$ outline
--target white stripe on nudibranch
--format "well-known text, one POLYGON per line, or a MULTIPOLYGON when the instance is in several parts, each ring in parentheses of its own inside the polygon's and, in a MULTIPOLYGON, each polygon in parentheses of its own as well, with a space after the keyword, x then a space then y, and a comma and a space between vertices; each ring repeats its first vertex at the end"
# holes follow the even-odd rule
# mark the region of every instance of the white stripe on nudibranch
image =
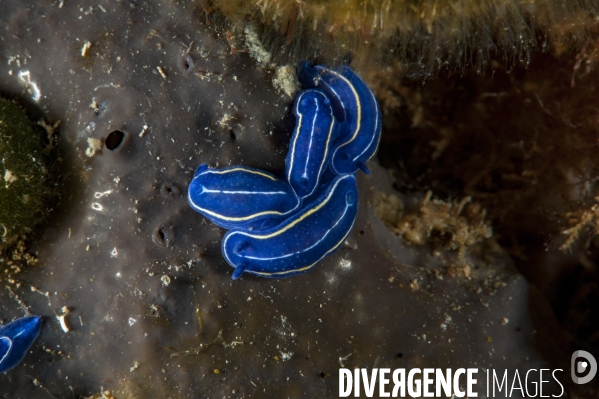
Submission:
MULTIPOLYGON (((243 234, 246 236, 262 240, 266 240, 281 234, 285 232, 304 220, 304 219, 313 214, 317 212, 323 207, 327 204, 333 195, 336 188, 341 181, 348 177, 353 175, 349 175, 346 177, 344 177, 336 181, 332 189, 331 188, 328 195, 321 203, 315 203, 315 206, 308 210, 301 216, 297 219, 292 222, 279 230, 267 235, 260 235, 245 233, 243 234)), ((227 238, 228 240, 232 235, 227 238)))
MULTIPOLYGON (((322 126, 323 121, 318 119, 319 113, 323 112, 317 98, 305 99, 314 103, 315 109, 311 118, 310 128, 307 134, 309 138, 308 148, 305 156, 296 156, 298 139, 306 137, 304 116, 311 117, 299 111, 300 104, 305 100, 302 97, 308 92, 302 92, 296 101, 294 112, 298 118, 290 147, 290 154, 289 165, 286 176, 288 181, 292 181, 292 175, 295 168, 301 169, 303 164, 303 171, 301 176, 305 178, 309 177, 308 173, 310 161, 314 157, 313 150, 313 146, 315 139, 322 135, 322 130, 326 130, 326 141, 323 155, 318 166, 317 177, 310 192, 301 196, 304 198, 314 193, 319 184, 320 179, 329 156, 329 149, 336 121, 332 107, 329 107, 329 114, 330 124, 328 126, 322 126)), ((325 101, 329 101, 325 93, 318 91, 319 95, 324 97, 325 101)))
MULTIPOLYGON (((339 146, 337 149, 350 143, 356 138, 361 127, 362 111, 360 97, 353 84, 345 77, 341 74, 333 70, 328 70, 326 71, 336 76, 344 81, 350 88, 356 101, 357 121, 356 127, 350 139, 339 146)), ((344 101, 340 98, 340 102, 345 111, 344 101)), ((330 91, 335 91, 331 86, 330 91)), ((339 97, 336 91, 335 94, 339 97)))
POLYGON ((273 260, 285 258, 305 252, 310 250, 315 247, 323 241, 339 224, 343 219, 347 213, 350 206, 347 202, 344 211, 340 217, 339 217, 335 223, 323 236, 312 245, 299 251, 277 257, 268 257, 270 258, 262 257, 244 256, 244 258, 256 260, 273 260))
POLYGON ((13 345, 13 342, 9 337, 3 336, 1 338, 0 336, 0 340, 4 341, 4 340, 8 341, 8 348, 6 352, 5 352, 3 356, 0 360, 0 364, 4 363, 3 362, 10 353, 13 345))
POLYGON ((373 93, 369 90, 372 97, 373 102, 375 105, 376 113, 377 113, 375 126, 372 130, 371 139, 369 143, 364 148, 362 152, 352 159, 354 162, 360 157, 369 149, 372 144, 375 137, 378 137, 376 148, 372 153, 373 156, 377 151, 380 141, 380 135, 373 134, 378 131, 381 122, 380 117, 380 113, 378 103, 373 93))
POLYGON ((241 217, 233 217, 222 215, 218 213, 209 210, 201 207, 194 202, 190 195, 188 195, 189 202, 196 211, 207 214, 220 219, 231 222, 240 222, 249 221, 256 218, 269 215, 276 216, 283 216, 295 211, 296 207, 287 212, 271 211, 265 211, 256 213, 241 217))
POLYGON ((221 194, 226 194, 249 195, 288 195, 288 193, 283 191, 278 191, 274 192, 272 191, 268 192, 254 191, 236 191, 207 189, 204 186, 200 194, 206 193, 221 194))
POLYGON ((249 169, 241 167, 238 167, 234 168, 222 170, 214 169, 207 169, 199 174, 198 176, 206 174, 225 174, 240 171, 247 173, 250 173, 263 176, 268 178, 274 181, 278 180, 277 178, 267 173, 249 169))
POLYGON ((281 276, 281 277, 289 274, 305 272, 313 267, 337 249, 346 239, 349 234, 353 228, 355 218, 350 227, 345 235, 334 245, 321 257, 316 261, 312 264, 294 269, 290 269, 282 271, 274 272, 263 272, 251 271, 251 273, 262 276, 266 277, 281 276))
POLYGON ((308 166, 312 152, 312 146, 315 134, 315 128, 317 121, 317 117, 319 109, 319 105, 317 100, 313 98, 313 101, 316 107, 312 120, 310 135, 310 139, 307 154, 304 165, 304 171, 303 176, 307 176, 307 172, 308 166))

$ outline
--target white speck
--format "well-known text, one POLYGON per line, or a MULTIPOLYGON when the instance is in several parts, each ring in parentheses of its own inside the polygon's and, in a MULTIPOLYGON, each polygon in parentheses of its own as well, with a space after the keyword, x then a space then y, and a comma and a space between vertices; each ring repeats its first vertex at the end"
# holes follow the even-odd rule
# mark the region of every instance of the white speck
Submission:
POLYGON ((103 206, 101 204, 97 203, 92 203, 91 206, 91 208, 97 211, 103 211, 103 206))
POLYGON ((17 180, 17 176, 14 175, 11 171, 7 170, 6 169, 4 176, 5 184, 5 188, 9 188, 10 185, 17 180))
POLYGON ((118 257, 118 251, 116 247, 115 246, 111 252, 111 257, 116 257, 114 258, 118 257))
POLYGON ((64 332, 66 333, 70 331, 66 323, 66 316, 70 313, 69 309, 65 306, 60 310, 64 313, 60 316, 56 316, 59 321, 61 327, 64 332))
POLYGON ((133 367, 130 368, 130 372, 132 372, 138 368, 139 368, 140 363, 138 361, 134 361, 134 363, 133 367))
POLYGON ((352 265, 351 261, 347 259, 343 259, 343 257, 339 262, 339 266, 343 269, 351 269, 352 265))
POLYGON ((86 58, 87 52, 91 46, 92 45, 90 41, 85 41, 81 49, 81 56, 86 58))
POLYGON ((98 199, 104 196, 111 194, 114 191, 110 190, 106 190, 108 191, 100 192, 96 192, 94 195, 95 198, 98 199))
POLYGON ((37 102, 41 97, 41 92, 37 84, 31 80, 31 76, 29 71, 21 71, 18 75, 20 80, 21 80, 31 95, 33 100, 37 102))
POLYGON ((128 322, 129 326, 133 326, 137 321, 136 319, 130 317, 128 320, 128 322))
POLYGON ((164 286, 168 286, 171 282, 171 280, 169 276, 167 275, 163 275, 161 278, 161 280, 164 286))

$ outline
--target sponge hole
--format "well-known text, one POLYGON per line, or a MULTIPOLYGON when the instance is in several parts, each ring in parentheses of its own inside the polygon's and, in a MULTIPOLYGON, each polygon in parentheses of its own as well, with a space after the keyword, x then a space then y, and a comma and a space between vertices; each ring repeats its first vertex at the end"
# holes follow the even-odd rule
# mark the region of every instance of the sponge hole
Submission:
POLYGON ((105 145, 108 150, 113 151, 120 147, 123 142, 125 137, 125 133, 119 130, 116 130, 110 133, 109 133, 105 140, 105 145))
POLYGON ((189 73, 193 72, 193 71, 195 64, 192 58, 189 54, 183 54, 179 59, 178 65, 181 71, 185 73, 189 73))
POLYGON ((179 197, 181 191, 178 186, 172 183, 167 182, 163 182, 160 186, 159 190, 161 195, 162 196, 166 198, 171 198, 173 199, 179 197))
POLYGON ((174 243, 174 229, 172 225, 161 225, 155 230, 152 236, 152 239, 154 243, 162 247, 171 247, 174 243))

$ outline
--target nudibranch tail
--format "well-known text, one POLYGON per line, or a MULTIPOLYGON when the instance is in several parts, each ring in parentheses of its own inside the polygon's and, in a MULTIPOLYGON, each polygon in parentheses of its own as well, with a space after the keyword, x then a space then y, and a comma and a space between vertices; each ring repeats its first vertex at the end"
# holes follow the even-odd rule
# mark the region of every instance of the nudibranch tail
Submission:
POLYGON ((356 217, 358 192, 354 174, 337 176, 329 185, 322 187, 323 191, 312 201, 306 204, 300 211, 285 219, 278 225, 269 229, 257 231, 251 231, 243 229, 232 229, 223 237, 222 248, 223 256, 231 266, 235 267, 234 278, 238 278, 244 271, 264 277, 281 278, 306 272, 341 245, 351 231, 356 217), (243 249, 239 251, 239 243, 244 243, 243 249))
POLYGON ((188 201, 192 208, 219 226, 227 228, 251 228, 274 224, 268 219, 279 219, 291 214, 300 208, 302 201, 298 198, 290 185, 285 181, 279 179, 267 172, 256 169, 240 166, 235 166, 218 169, 210 169, 205 164, 198 167, 188 189, 188 201))
POLYGON ((296 117, 296 126, 292 137, 288 154, 286 160, 286 176, 289 183, 301 199, 313 194, 318 186, 320 179, 330 160, 332 153, 331 148, 336 138, 338 125, 335 120, 329 99, 323 91, 312 89, 301 92, 296 99, 294 107, 294 113, 296 117))
POLYGON ((28 350, 40 333, 41 327, 41 317, 35 316, 27 316, 19 319, 0 327, 0 373, 6 372, 20 363, 26 354, 28 350))
POLYGON ((234 271, 231 278, 233 279, 231 280, 236 280, 242 275, 246 268, 246 265, 242 263, 237 266, 234 271))

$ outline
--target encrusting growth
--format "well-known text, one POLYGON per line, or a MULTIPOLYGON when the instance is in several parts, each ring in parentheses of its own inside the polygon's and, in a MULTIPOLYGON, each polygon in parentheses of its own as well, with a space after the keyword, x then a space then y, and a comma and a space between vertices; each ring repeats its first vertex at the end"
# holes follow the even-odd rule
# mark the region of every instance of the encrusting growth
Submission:
POLYGON ((58 163, 56 155, 55 142, 56 138, 51 134, 54 129, 46 125, 41 128, 30 121, 18 105, 8 100, 0 98, 0 249, 5 249, 10 245, 18 240, 19 236, 30 231, 51 211, 52 199, 56 196, 57 186, 53 183, 54 169, 58 163))
POLYGON ((457 263, 463 263, 469 250, 476 245, 492 237, 493 233, 492 228, 485 219, 487 213, 479 204, 471 202, 471 198, 467 197, 458 202, 448 202, 432 199, 432 192, 428 191, 416 209, 405 212, 403 202, 396 196, 377 193, 374 205, 377 215, 389 229, 408 242, 416 245, 433 244, 435 252, 446 250, 457 251, 457 263))

